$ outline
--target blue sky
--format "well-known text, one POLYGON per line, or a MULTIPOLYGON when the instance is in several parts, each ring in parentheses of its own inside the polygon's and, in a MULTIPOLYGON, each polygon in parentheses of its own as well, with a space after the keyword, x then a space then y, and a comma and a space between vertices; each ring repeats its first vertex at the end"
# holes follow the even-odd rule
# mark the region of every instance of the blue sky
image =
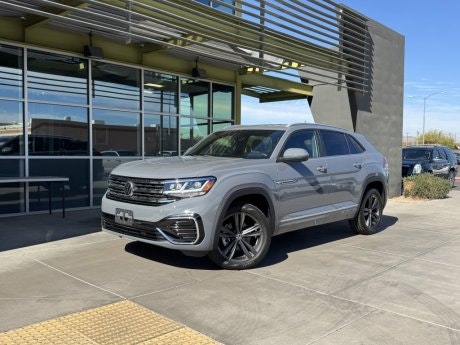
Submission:
MULTIPOLYGON (((455 136, 460 140, 460 23, 458 17, 460 10, 460 0, 442 0, 437 2, 425 0, 387 0, 383 1, 367 0, 344 0, 344 4, 396 31, 405 36, 404 128, 402 134, 413 136, 422 131, 423 119, 423 103, 426 96, 425 130, 438 129, 455 136)), ((311 122, 313 120, 306 101, 279 102, 268 104, 258 104, 256 99, 245 97, 243 101, 242 112, 242 122, 271 123, 311 122)))

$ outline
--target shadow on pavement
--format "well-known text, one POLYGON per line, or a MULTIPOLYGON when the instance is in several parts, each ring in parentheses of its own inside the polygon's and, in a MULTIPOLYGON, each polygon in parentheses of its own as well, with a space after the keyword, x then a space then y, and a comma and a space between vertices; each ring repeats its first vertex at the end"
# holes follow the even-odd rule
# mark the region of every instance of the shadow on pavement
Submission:
POLYGON ((146 259, 156 261, 164 264, 189 269, 214 270, 219 268, 209 260, 207 256, 201 257, 190 257, 185 255, 179 251, 160 247, 141 242, 135 241, 129 243, 125 246, 125 250, 130 253, 146 259))
MULTIPOLYGON (((330 243, 354 236, 356 236, 350 227, 347 221, 333 223, 309 228, 280 235, 272 238, 271 245, 268 254, 258 267, 270 266, 283 261, 287 259, 289 253, 311 248, 330 243)), ((140 242, 129 242, 125 247, 125 250, 130 253, 147 259, 152 260, 168 265, 191 269, 219 269, 206 257, 189 257, 178 251, 164 248, 140 242)), ((399 218, 383 215, 382 222, 380 228, 380 232, 395 224, 399 218)))
POLYGON ((0 218, 0 252, 45 243, 84 235, 101 231, 100 220, 100 209, 83 210, 66 212, 66 217, 62 218, 61 212, 57 212, 51 215, 45 214, 10 217, 6 218, 0 218))

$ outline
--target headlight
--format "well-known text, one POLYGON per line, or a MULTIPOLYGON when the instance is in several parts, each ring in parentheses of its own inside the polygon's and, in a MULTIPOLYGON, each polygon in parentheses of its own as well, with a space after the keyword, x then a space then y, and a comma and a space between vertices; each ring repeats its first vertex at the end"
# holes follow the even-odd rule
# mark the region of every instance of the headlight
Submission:
POLYGON ((163 194, 174 197, 181 198, 186 198, 200 196, 205 195, 212 187, 216 181, 216 177, 198 177, 200 178, 181 179, 165 181, 163 188, 163 194))
POLYGON ((418 164, 414 165, 414 167, 412 173, 415 174, 420 174, 422 171, 422 166, 419 164, 418 164))

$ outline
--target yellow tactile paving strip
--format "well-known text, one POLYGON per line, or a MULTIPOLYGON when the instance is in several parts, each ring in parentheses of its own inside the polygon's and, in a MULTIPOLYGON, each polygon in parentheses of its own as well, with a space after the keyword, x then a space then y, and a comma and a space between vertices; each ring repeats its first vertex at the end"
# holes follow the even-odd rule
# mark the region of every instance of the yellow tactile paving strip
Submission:
POLYGON ((0 334, 0 344, 35 345, 39 344, 54 345, 107 345, 111 344, 116 345, 128 344, 145 345, 204 345, 221 344, 202 334, 162 316, 135 303, 128 301, 122 301, 116 303, 92 309, 17 329, 0 334))

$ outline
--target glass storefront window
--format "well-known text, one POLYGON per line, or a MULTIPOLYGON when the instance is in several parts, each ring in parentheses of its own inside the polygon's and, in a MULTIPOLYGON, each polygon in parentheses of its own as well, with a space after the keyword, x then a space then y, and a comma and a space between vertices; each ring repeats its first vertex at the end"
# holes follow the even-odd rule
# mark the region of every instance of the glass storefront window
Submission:
MULTIPOLYGON (((223 12, 225 12, 231 14, 235 14, 235 10, 234 9, 216 1, 211 1, 212 7, 213 7, 223 12)), ((219 1, 229 5, 235 6, 235 1, 233 0, 221 0, 219 1)))
POLYGON ((209 103, 210 83, 193 79, 181 78, 181 109, 180 111, 182 115, 195 116, 205 117, 209 117, 209 103))
POLYGON ((180 124, 181 154, 184 154, 187 149, 209 134, 209 123, 207 119, 181 117, 180 124))
MULTIPOLYGON (((211 131, 226 127, 234 122, 235 87, 133 67, 55 53, 0 44, 0 176, 24 176, 26 165, 30 176, 46 175, 65 176, 71 178, 71 185, 66 187, 66 206, 70 208, 99 205, 106 188, 107 175, 119 164, 146 156, 173 156, 182 154, 211 131), (90 187, 93 191, 93 200, 90 200, 90 187)), ((29 184, 28 194, 24 183, 0 185, 0 214, 47 210, 47 186, 36 183, 29 184)), ((52 184, 52 208, 61 208, 61 193, 59 184, 52 184)), ((207 5, 226 11, 224 2, 232 5, 234 1, 206 1, 207 5)))
POLYGON ((88 61, 85 59, 63 55, 29 50, 27 57, 28 70, 27 74, 28 78, 28 94, 29 100, 34 100, 81 104, 87 104, 88 76, 88 61))
POLYGON ((235 14, 235 10, 232 8, 225 5, 226 4, 230 5, 235 6, 235 0, 221 0, 217 1, 209 0, 196 0, 197 2, 210 6, 219 10, 226 13, 235 14))
POLYGON ((176 115, 177 111, 178 77, 167 74, 160 73, 149 71, 144 71, 144 110, 148 111, 164 113, 172 113, 176 115))
POLYGON ((97 152, 105 156, 139 156, 141 153, 141 128, 140 113, 94 109, 93 114, 92 126, 93 132, 93 152, 97 152))
POLYGON ((92 75, 93 80, 92 91, 93 92, 92 99, 93 106, 117 109, 127 109, 140 110, 140 70, 138 69, 99 61, 93 62, 92 75))
POLYGON ((133 158, 129 159, 123 159, 123 160, 118 157, 111 157, 107 157, 95 158, 93 160, 93 205, 96 206, 101 205, 101 201, 104 194, 107 189, 107 185, 108 177, 111 171, 120 164, 128 162, 134 160, 133 158))
POLYGON ((214 132, 225 128, 229 126, 233 125, 233 122, 231 121, 215 120, 215 118, 212 122, 212 132, 214 132))
MULTIPOLYGON (((66 208, 89 206, 89 159, 30 159, 29 164, 29 172, 30 176, 58 176, 69 177, 70 181, 65 190, 65 198, 66 208)), ((47 184, 33 183, 29 183, 29 203, 30 211, 48 210, 48 195, 47 184)), ((61 183, 53 183, 51 186, 52 208, 57 209, 62 208, 61 183)))
POLYGON ((88 117, 86 108, 36 103, 29 103, 29 125, 28 146, 30 155, 88 155, 88 117))
POLYGON ((144 136, 145 156, 174 156, 178 155, 177 144, 177 117, 146 114, 144 118, 144 136))
MULTIPOLYGON (((25 188, 24 183, 11 183, 3 184, 0 184, 0 214, 4 214, 25 212, 25 188)), ((24 176, 24 159, 0 159, 0 176, 8 177, 17 176, 24 176)))
POLYGON ((212 87, 213 107, 213 118, 228 119, 232 119, 233 113, 234 113, 233 109, 234 99, 234 87, 230 86, 213 83, 212 87))
POLYGON ((5 156, 24 155, 24 147, 23 136, 24 132, 23 109, 23 102, 7 101, 0 100, 0 156, 5 156))
POLYGON ((0 44, 0 97, 22 98, 23 94, 22 90, 23 72, 23 59, 22 50, 23 49, 0 44))

